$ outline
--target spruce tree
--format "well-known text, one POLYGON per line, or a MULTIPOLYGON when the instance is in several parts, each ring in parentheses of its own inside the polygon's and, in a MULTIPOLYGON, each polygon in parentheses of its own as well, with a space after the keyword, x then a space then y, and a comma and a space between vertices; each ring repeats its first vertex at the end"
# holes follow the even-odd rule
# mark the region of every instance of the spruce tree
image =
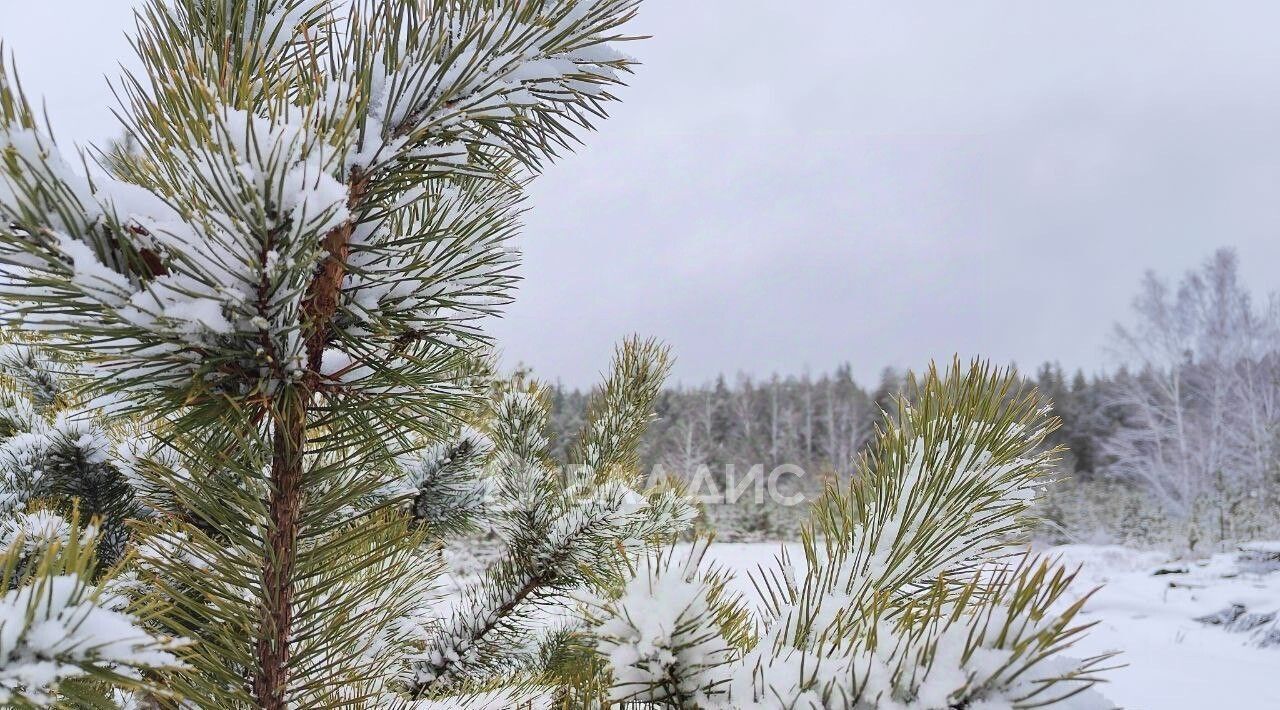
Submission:
POLYGON ((1009 545, 1025 532, 1033 485, 1048 471, 1038 404, 1008 395, 1009 380, 979 369, 928 378, 863 461, 854 488, 829 493, 814 509, 802 576, 786 558, 762 581, 763 615, 728 591, 728 576, 702 567, 703 539, 687 554, 661 546, 689 527, 696 509, 675 485, 648 486, 636 453, 668 369, 667 350, 648 340, 625 340, 564 462, 548 442, 549 393, 535 381, 494 377, 482 324, 510 298, 517 256, 513 247, 527 181, 601 116, 632 62, 616 51, 639 0, 149 0, 138 12, 134 44, 144 70, 115 84, 131 149, 66 158, 7 66, 0 66, 0 278, 7 343, 0 359, 5 595, 0 602, 0 701, 21 706, 266 708, 647 707, 963 707, 1005 701, 1012 707, 1051 703, 1089 686, 1100 658, 1070 666, 1049 655, 1077 636, 1076 609, 1053 610, 1071 575, 1042 561, 1010 562, 1009 545), (495 532, 502 554, 456 597, 439 599, 440 541, 479 530, 495 532), (646 638, 641 612, 682 615, 662 638, 646 638))

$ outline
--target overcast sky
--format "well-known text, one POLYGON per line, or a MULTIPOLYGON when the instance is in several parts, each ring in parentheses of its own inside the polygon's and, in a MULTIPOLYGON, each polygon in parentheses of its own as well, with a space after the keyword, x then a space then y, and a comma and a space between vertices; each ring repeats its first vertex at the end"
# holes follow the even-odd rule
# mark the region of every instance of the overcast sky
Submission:
MULTIPOLYGON (((846 360, 870 384, 885 365, 914 366, 959 352, 1029 366, 1048 359, 1092 371, 1109 366, 1105 346, 1112 321, 1123 317, 1144 269, 1177 275, 1225 244, 1238 248, 1247 281, 1259 291, 1276 289, 1280 272, 1280 4, 1272 0, 1061 0, 1057 1, 647 0, 636 30, 655 37, 627 50, 645 62, 608 123, 537 182, 523 245, 526 258, 518 301, 495 327, 509 365, 523 360, 544 376, 587 385, 606 364, 614 341, 632 332, 663 338, 676 350, 678 379, 696 383, 720 373, 824 371, 846 360)), ((128 0, 0 0, 0 34, 16 57, 29 93, 44 96, 61 139, 98 140, 115 133, 104 76, 129 55, 123 33, 131 21, 128 0)))

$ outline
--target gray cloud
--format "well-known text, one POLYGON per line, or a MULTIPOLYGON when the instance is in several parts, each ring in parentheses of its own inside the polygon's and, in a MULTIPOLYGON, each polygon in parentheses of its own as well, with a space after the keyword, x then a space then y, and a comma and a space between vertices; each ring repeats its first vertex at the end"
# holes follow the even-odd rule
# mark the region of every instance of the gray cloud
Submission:
MULTIPOLYGON (((586 385, 606 363, 613 341, 631 331, 659 336, 674 345, 680 379, 697 382, 721 371, 790 372, 850 361, 860 378, 872 380, 883 365, 918 366, 931 357, 980 354, 1030 365, 1049 358, 1090 369, 1102 367, 1109 323, 1123 316, 1143 269, 1180 273, 1225 243, 1239 247, 1245 275, 1257 288, 1275 288, 1280 238, 1280 45, 1274 41, 1280 6, 1266 0, 1185 2, 1166 0, 1022 2, 851 2, 847 0, 648 0, 637 29, 655 38, 628 48, 645 63, 610 121, 537 183, 525 239, 525 284, 505 319, 494 325, 509 362, 525 361, 546 375, 586 385)), ((0 32, 17 54, 30 91, 46 95, 61 133, 80 139, 106 136, 109 96, 101 79, 126 52, 127 1, 0 5, 0 32)))

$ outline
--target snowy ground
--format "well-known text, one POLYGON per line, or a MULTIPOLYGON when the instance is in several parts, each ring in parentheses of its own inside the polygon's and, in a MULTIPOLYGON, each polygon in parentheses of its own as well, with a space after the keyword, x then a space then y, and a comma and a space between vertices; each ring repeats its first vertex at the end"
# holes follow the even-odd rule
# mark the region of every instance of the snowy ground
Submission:
MULTIPOLYGON (((1280 571, 1240 564, 1238 554, 1221 554, 1199 561, 1178 561, 1157 553, 1140 552, 1120 547, 1074 545, 1050 549, 1069 563, 1084 565, 1078 582, 1081 591, 1103 584, 1086 608, 1086 618, 1099 622, 1071 654, 1081 657, 1118 649, 1125 667, 1112 671, 1103 693, 1126 710, 1246 710, 1280 708, 1280 645, 1264 648, 1257 645, 1261 633, 1276 627, 1273 620, 1251 632, 1231 631, 1197 622, 1194 618, 1213 614, 1238 603, 1250 613, 1280 612, 1280 571)), ((708 552, 711 559, 739 571, 744 593, 752 593, 744 573, 772 560, 778 549, 778 544, 750 543, 718 543, 708 552)), ((793 546, 792 555, 800 556, 799 546, 793 546)))

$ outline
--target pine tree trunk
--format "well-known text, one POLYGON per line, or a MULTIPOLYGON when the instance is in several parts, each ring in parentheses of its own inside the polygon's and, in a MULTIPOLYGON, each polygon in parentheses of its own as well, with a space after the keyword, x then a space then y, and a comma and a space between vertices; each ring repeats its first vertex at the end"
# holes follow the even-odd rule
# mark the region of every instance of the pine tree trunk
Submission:
MULTIPOLYGON (((264 710, 286 710, 293 611, 293 577, 297 554, 308 409, 315 392, 322 387, 319 375, 325 349, 332 334, 332 322, 346 269, 346 261, 355 222, 348 221, 327 233, 323 242, 327 255, 313 279, 303 306, 304 315, 310 331, 306 340, 308 372, 277 411, 274 425, 271 479, 272 489, 268 505, 270 525, 262 573, 264 603, 262 628, 257 650, 258 666, 253 692, 264 710)), ((367 186, 367 177, 354 170, 349 177, 348 207, 355 210, 363 199, 367 186)))
POLYGON ((268 505, 270 520, 266 553, 263 563, 262 584, 264 599, 263 622, 257 650, 259 662, 253 690, 261 707, 267 710, 285 710, 287 702, 288 669, 293 616, 293 575, 296 558, 306 431, 305 397, 295 401, 288 401, 275 424, 271 476, 272 490, 268 505))

